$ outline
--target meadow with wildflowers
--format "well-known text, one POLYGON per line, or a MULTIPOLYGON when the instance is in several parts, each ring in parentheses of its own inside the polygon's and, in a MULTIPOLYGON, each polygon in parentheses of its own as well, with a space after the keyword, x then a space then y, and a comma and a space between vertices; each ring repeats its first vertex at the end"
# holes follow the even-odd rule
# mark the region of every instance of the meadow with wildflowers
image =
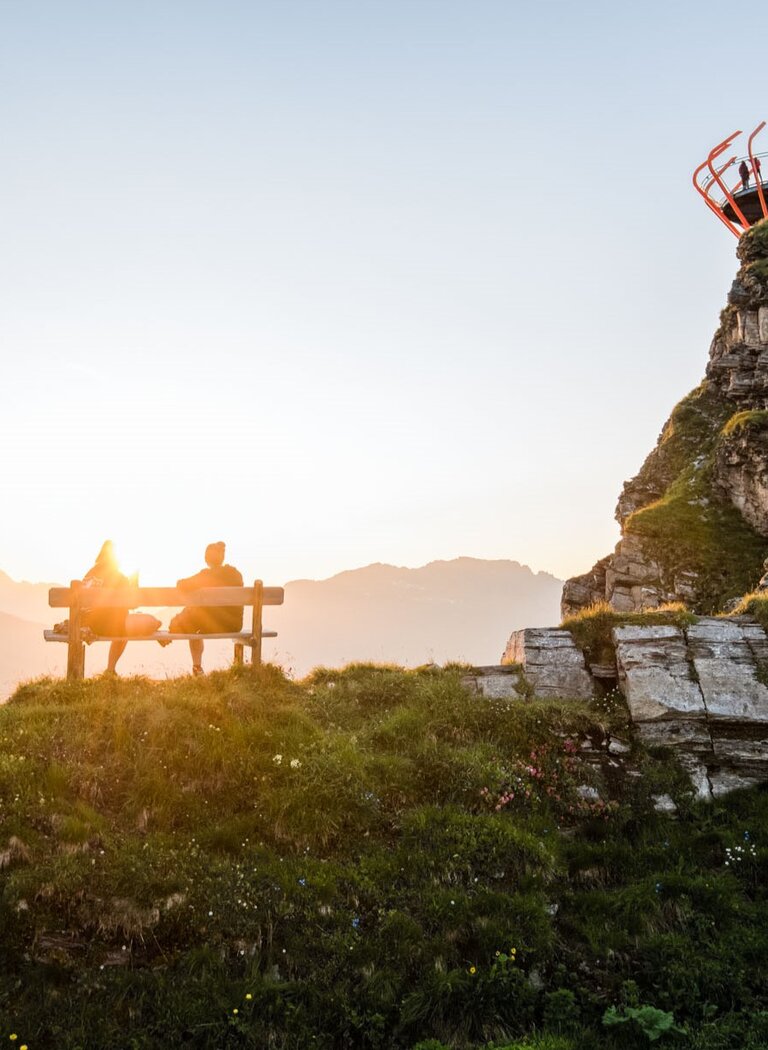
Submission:
POLYGON ((701 1050, 768 1047, 768 904, 766 899, 768 794, 746 791, 709 806, 697 802, 672 753, 647 752, 633 740, 620 696, 591 703, 484 699, 463 689, 461 667, 415 669, 355 665, 291 681, 276 668, 240 669, 159 683, 142 679, 30 682, 0 709, 0 1047, 114 1050, 163 1047, 352 1050, 582 1050, 667 1044, 701 1050), (678 806, 674 817, 653 808, 658 794, 670 795, 678 806), (606 746, 616 737, 630 747, 619 759, 606 746))

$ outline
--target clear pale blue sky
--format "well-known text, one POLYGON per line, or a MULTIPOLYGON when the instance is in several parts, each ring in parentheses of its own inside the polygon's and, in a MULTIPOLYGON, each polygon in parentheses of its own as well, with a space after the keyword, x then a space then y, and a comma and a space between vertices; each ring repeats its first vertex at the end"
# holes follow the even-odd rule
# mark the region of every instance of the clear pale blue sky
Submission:
POLYGON ((768 112, 759 50, 768 17, 758 5, 737 9, 739 33, 728 29, 728 8, 711 3, 522 3, 491 0, 282 0, 278 2, 52 2, 0 0, 0 343, 2 347, 0 567, 15 577, 69 579, 87 569, 102 539, 112 535, 145 582, 166 582, 197 567, 206 541, 225 538, 233 561, 270 582, 326 574, 378 560, 408 565, 459 555, 514 558, 563 576, 585 570, 617 541, 613 510, 622 482, 637 471, 674 403, 698 382, 735 265, 735 239, 709 215, 690 187, 690 172, 711 145, 738 127, 750 131, 768 112))

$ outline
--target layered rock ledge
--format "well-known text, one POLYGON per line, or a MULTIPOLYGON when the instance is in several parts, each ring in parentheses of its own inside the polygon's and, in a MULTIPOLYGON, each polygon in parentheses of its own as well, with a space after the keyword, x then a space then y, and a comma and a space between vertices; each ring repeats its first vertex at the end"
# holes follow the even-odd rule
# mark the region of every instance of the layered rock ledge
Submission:
POLYGON ((634 732, 646 746, 672 748, 687 771, 700 798, 716 798, 733 790, 768 782, 768 636, 761 625, 744 617, 702 618, 686 627, 666 625, 625 625, 612 628, 615 665, 589 665, 570 633, 562 628, 526 629, 512 634, 499 666, 473 669, 463 683, 482 696, 523 700, 529 696, 567 700, 590 700, 605 693, 606 686, 618 685, 626 699, 634 732))

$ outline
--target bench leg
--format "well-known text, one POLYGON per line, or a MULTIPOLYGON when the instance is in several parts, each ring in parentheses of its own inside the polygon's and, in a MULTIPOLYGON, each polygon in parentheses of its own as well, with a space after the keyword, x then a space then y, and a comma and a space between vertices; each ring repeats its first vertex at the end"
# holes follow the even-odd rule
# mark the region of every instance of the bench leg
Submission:
POLYGON ((235 665, 243 665, 244 661, 244 645, 241 643, 234 643, 234 661, 235 665))
POLYGON ((67 664, 67 680, 81 680, 84 678, 85 648, 85 644, 70 641, 68 645, 67 664))
POLYGON ((80 601, 81 581, 73 580, 70 585, 71 597, 70 602, 68 631, 69 637, 67 663, 67 680, 80 680, 84 679, 85 647, 81 639, 81 614, 80 601))
POLYGON ((252 644, 251 648, 252 658, 252 666, 257 667, 261 665, 262 653, 262 630, 263 582, 257 579, 254 583, 254 596, 252 622, 252 644))

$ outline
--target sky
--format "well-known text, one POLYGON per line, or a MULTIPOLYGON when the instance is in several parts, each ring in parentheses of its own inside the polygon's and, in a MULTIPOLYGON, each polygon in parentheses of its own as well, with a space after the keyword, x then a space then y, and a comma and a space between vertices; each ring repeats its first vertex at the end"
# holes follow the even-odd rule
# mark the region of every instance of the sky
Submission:
MULTIPOLYGON (((4 376, 0 385, 0 568, 17 579, 66 581, 83 575, 107 536, 144 584, 166 584, 201 567, 205 543, 222 538, 243 575, 277 584, 381 561, 410 566, 461 556, 513 559, 562 577, 585 571, 619 539, 612 513, 623 482, 637 472, 674 404, 702 379, 710 341, 737 265, 734 240, 691 189, 691 172, 714 144, 736 129, 751 130, 764 118, 764 73, 718 3, 653 1, 644 5, 476 0, 92 0, 0 0, 0 348, 4 376)), ((762 40, 768 13, 750 7, 749 39, 762 40)))

